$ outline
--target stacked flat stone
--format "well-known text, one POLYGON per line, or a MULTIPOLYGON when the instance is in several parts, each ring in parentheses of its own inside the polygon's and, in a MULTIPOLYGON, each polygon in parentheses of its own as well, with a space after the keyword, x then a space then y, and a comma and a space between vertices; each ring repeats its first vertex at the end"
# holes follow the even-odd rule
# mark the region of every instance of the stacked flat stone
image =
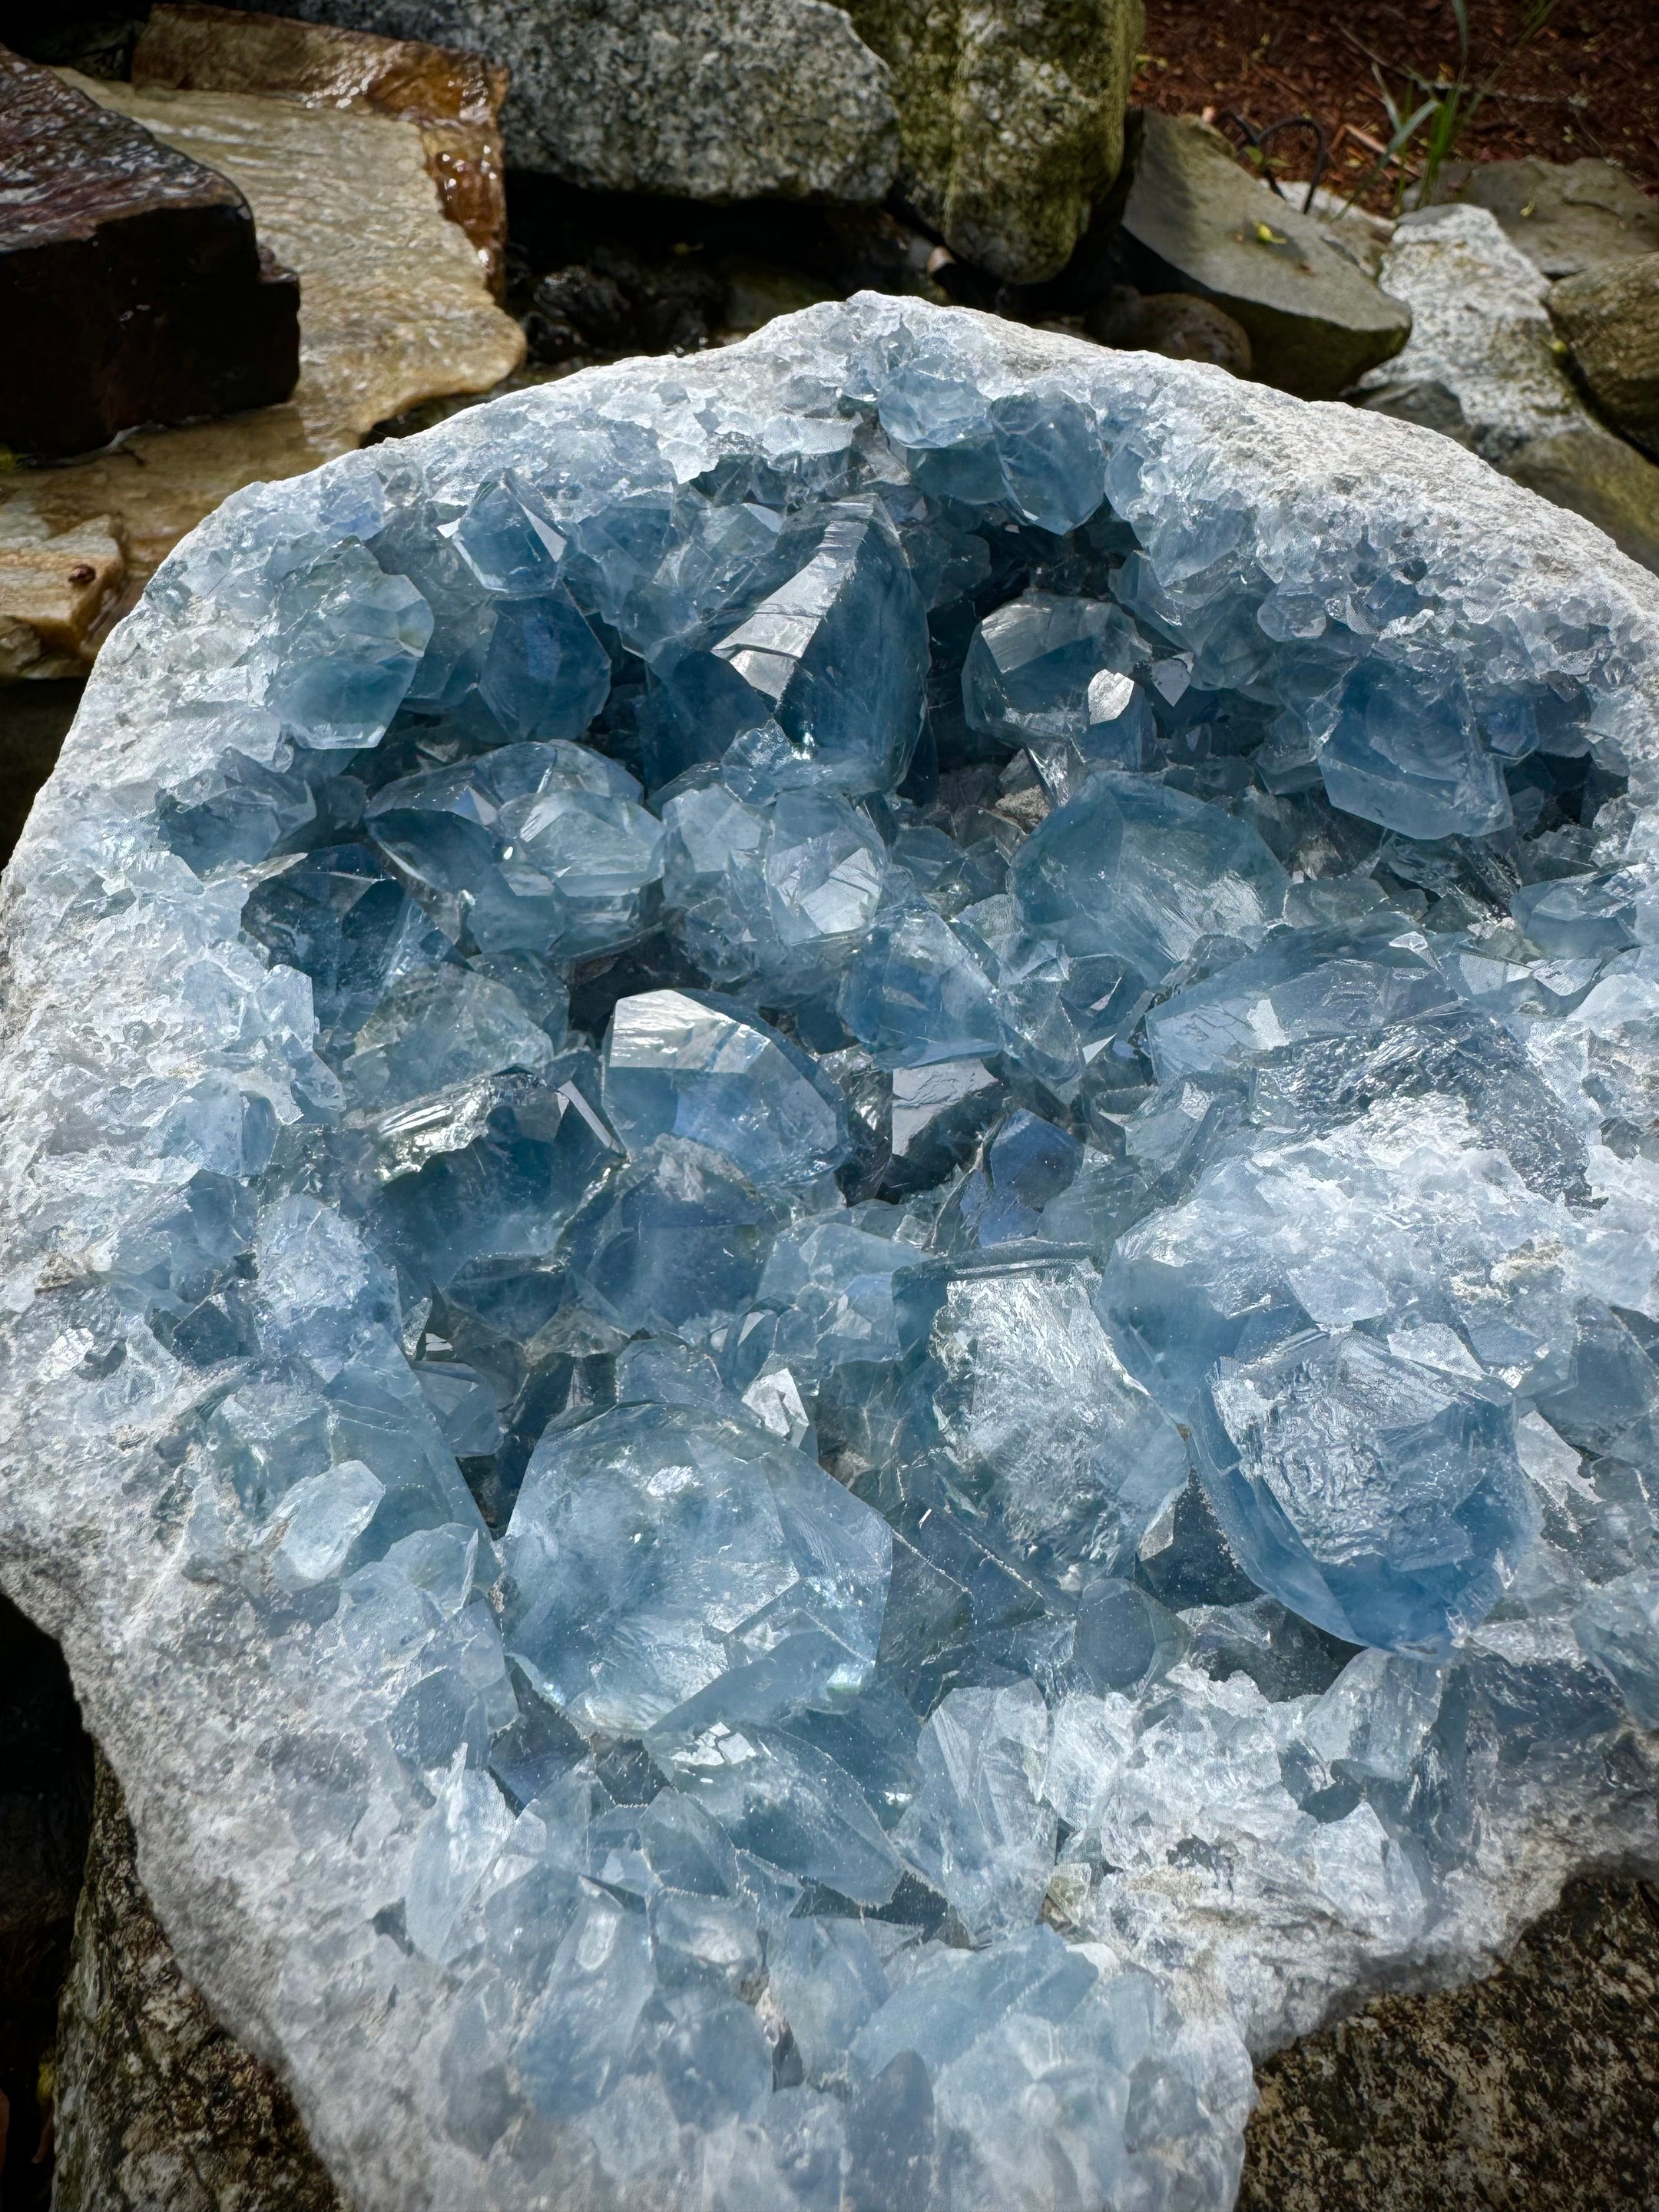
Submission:
POLYGON ((125 429, 271 404, 289 398, 299 374, 298 281, 260 249, 246 200, 228 180, 159 143, 136 124, 107 112, 44 69, 0 47, 0 164, 15 180, 0 201, 0 307, 8 336, 0 355, 0 441, 22 454, 68 456, 100 448, 125 429))

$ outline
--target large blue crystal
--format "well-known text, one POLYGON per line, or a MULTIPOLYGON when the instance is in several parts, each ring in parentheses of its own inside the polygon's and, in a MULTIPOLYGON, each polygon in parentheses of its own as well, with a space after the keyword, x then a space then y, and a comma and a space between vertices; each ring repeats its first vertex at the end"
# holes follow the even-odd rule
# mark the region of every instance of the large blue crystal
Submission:
POLYGON ((624 769, 589 750, 562 742, 508 745, 456 767, 430 769, 398 779, 378 793, 368 809, 367 826, 376 844, 448 934, 485 952, 519 951, 568 957, 617 948, 641 934, 653 910, 662 872, 661 829, 637 803, 640 787, 624 769))
POLYGON ((1031 932, 1054 938, 1073 957, 1104 955, 1121 961, 1152 986, 1159 985, 1207 937, 1230 938, 1248 948, 1258 944, 1283 907, 1285 871, 1249 823, 1157 781, 1100 773, 1037 828, 1016 856, 1013 883, 1021 919, 1031 932))
POLYGON ((1401 1358, 1364 1337, 1313 1336, 1256 1358, 1221 1363, 1200 1438, 1206 1486, 1219 1520, 1253 1581, 1346 1641, 1432 1654, 1483 1618, 1500 1592, 1506 1570, 1528 1550, 1538 1530, 1539 1512, 1516 1456, 1508 1395, 1413 1358, 1401 1358))
POLYGON ((888 866, 887 847, 866 812, 836 792, 787 789, 763 805, 748 805, 721 784, 711 783, 678 793, 662 809, 666 834, 663 893, 687 952, 710 977, 724 985, 749 984, 769 1003, 790 1005, 829 990, 866 935, 880 903, 888 866))
POLYGON ((515 1509, 504 1560, 516 1593, 505 1618, 507 1649, 558 1708, 586 1730, 638 1736, 744 1660, 809 1631, 823 1632, 843 1646, 842 1664, 852 1672, 874 1660, 884 1606, 890 1539, 884 1522, 815 1467, 757 1428, 696 1407, 628 1406, 538 1447, 515 1509))
POLYGON ((738 1004, 703 994, 664 991, 625 999, 617 1008, 604 1047, 603 1103, 610 1122, 630 1152, 665 1134, 697 1140, 742 1164, 752 1179, 767 1184, 806 1182, 837 1166, 845 1152, 842 1100, 811 1063, 738 1004))

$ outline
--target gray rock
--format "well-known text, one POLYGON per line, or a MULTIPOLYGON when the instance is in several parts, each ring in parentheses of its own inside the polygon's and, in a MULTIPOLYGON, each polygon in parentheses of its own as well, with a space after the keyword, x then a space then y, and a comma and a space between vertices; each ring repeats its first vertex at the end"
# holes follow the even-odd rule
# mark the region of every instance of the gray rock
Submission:
POLYGON ((1087 334, 1097 343, 1121 349, 1153 351, 1168 358, 1212 362, 1240 377, 1249 377, 1253 366, 1249 336, 1235 319, 1207 300, 1181 293, 1146 295, 1115 286, 1105 299, 1091 310, 1084 323, 1087 334))
POLYGON ((1550 278, 1564 277, 1602 263, 1642 256, 1659 249, 1659 206, 1620 167, 1604 160, 1584 157, 1565 165, 1529 159, 1510 161, 1447 163, 1441 171, 1435 196, 1437 202, 1484 207, 1495 216, 1509 238, 1550 278))
POLYGON ((551 173, 584 187, 721 200, 773 195, 854 202, 879 202, 893 183, 899 137, 888 70, 856 35, 845 13, 823 0, 295 0, 287 11, 305 20, 475 49, 509 65, 513 80, 502 116, 509 164, 551 173))
POLYGON ((308 2142, 291 2099, 272 2074, 219 2026, 180 1970, 138 1877, 133 1833, 114 1775, 99 1758, 85 1879, 76 1914, 73 1957, 61 2007, 57 2074, 57 2156, 52 2203, 56 2212, 345 2212, 342 2201, 308 2142))
POLYGON ((1402 221, 1384 262, 1383 283, 1410 306, 1413 319, 1411 342, 1395 359, 1361 380, 1355 396, 1367 407, 1440 430, 1541 495, 1592 520, 1632 557, 1659 568, 1659 470, 1589 415, 1573 386, 1545 301, 1546 280, 1484 207, 1426 209, 1402 221))
MULTIPOLYGON (((1374 280, 1379 278, 1382 264, 1396 227, 1395 218, 1376 215, 1348 202, 1341 192, 1321 186, 1315 189, 1310 204, 1305 210, 1330 243, 1374 280)), ((1300 185, 1290 188, 1294 204, 1299 205, 1307 196, 1300 185)))
POLYGON ((1498 1972, 1462 1990, 1418 1999, 1385 1997, 1339 2027, 1310 2038, 1257 2069, 1261 2100, 1249 2129, 1238 2212, 1620 2212, 1654 2203, 1655 2145, 1659 2131, 1659 1909, 1650 1889, 1579 1886, 1524 1939, 1498 1972))
POLYGON ((1045 282, 1065 264, 1123 161, 1125 112, 1145 17, 1139 0, 848 0, 848 12, 862 39, 892 66, 899 108, 902 190, 956 252, 1012 283, 1045 282))
POLYGON ((1575 366, 1598 408, 1615 427, 1650 452, 1659 450, 1659 252, 1602 263, 1552 285, 1547 307, 1572 354, 1575 366))
POLYGON ((1225 139, 1201 125, 1148 110, 1122 220, 1120 254, 1125 273, 1143 292, 1188 291, 1215 301, 1248 331, 1258 378, 1305 398, 1331 398, 1400 350, 1412 326, 1409 311, 1370 279, 1355 259, 1332 245, 1318 222, 1304 216, 1242 169, 1225 139))

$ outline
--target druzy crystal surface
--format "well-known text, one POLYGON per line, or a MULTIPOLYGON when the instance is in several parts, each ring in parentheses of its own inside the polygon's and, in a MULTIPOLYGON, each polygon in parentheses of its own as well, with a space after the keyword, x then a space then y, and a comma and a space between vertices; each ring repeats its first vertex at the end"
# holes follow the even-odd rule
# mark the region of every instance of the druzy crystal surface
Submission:
POLYGON ((80 732, 10 874, 3 1568, 59 1629, 149 1844, 147 1869, 191 1971, 294 2081, 314 2136, 361 2207, 723 2207, 723 2212, 1171 2212, 1230 2202, 1255 2053, 1386 1984, 1445 1978, 1487 1957, 1580 1864, 1657 1865, 1652 1729, 1659 1720, 1659 920, 1652 814, 1659 634, 1653 586, 1582 526, 1399 424, 888 301, 798 317, 723 358, 599 372, 235 500, 167 563, 100 665, 80 732))

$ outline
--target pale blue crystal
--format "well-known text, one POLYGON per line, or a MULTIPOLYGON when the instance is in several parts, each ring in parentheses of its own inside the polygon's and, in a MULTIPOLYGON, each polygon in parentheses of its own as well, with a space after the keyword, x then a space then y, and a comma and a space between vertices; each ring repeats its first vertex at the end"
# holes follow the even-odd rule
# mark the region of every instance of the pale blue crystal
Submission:
POLYGON ((1080 1589, 1084 1567, 1109 1568, 1127 1556, 1187 1477, 1187 1455, 1180 1436, 1146 1390, 1127 1372, 1091 1302, 1098 1279, 1090 1263, 1071 1259, 1003 1257, 994 1251, 975 1262, 905 1278, 899 1324, 902 1343, 916 1348, 903 1369, 900 1425, 891 1446, 890 1477, 931 1525, 917 1521, 913 1538, 929 1549, 958 1529, 974 1552, 988 1552, 1019 1573, 1080 1589))
POLYGON ((1247 1059, 1321 1037, 1365 1037, 1391 1026, 1444 1012, 1455 1000, 1422 935, 1402 924, 1391 936, 1316 931, 1279 935, 1255 952, 1162 1001, 1146 1018, 1147 1048, 1161 1081, 1226 1067, 1247 1059))
POLYGON ((1000 607, 977 625, 963 668, 963 708, 969 726, 1018 745, 1036 739, 1079 737, 1090 724, 1092 681, 1103 672, 1129 673, 1149 656, 1133 623, 1114 604, 1031 592, 1000 607))
POLYGON ((887 1978, 868 1933, 858 1920, 806 1918, 787 1922, 768 1949, 769 1978, 786 2013, 806 2077, 816 2083, 845 2077, 851 2045, 858 2032, 890 1994, 887 1978))
MULTIPOLYGON (((846 1361, 881 1361, 896 1357, 900 1348, 893 1296, 893 1275, 922 1258, 915 1247, 831 1214, 782 1234, 774 1244, 759 1285, 759 1297, 777 1312, 776 1326, 766 1333, 767 1353, 811 1372, 846 1361)), ((750 1332, 744 1330, 727 1352, 732 1361, 750 1332)))
POLYGON ((417 1148, 429 1155, 414 1173, 395 1174, 372 1217, 380 1239, 410 1284, 449 1291, 465 1268, 551 1256, 573 1215, 600 1193, 622 1159, 621 1148, 582 1087, 599 1088, 585 1068, 567 1064, 546 1071, 555 1080, 506 1082, 465 1098, 453 1127, 433 1127, 447 1102, 420 1102, 390 1122, 383 1119, 376 1134, 406 1156, 417 1148))
POLYGON ((836 1166, 845 1155, 844 1113, 838 1096, 807 1059, 740 1006, 709 994, 664 990, 626 1000, 618 1006, 605 1039, 602 1102, 610 1123, 630 1153, 665 1135, 690 1139, 731 1157, 760 1183, 808 1182, 836 1166))
POLYGON ((1103 772, 1091 779, 1077 796, 1047 818, 1020 848, 1012 875, 1020 919, 1033 933, 1054 938, 1073 957, 1105 955, 1121 961, 1156 986, 1208 935, 1233 938, 1249 946, 1259 942, 1284 905, 1285 873, 1252 828, 1218 808, 1158 783, 1103 772))
POLYGON ((1579 959, 1624 950, 1636 943, 1633 882, 1613 878, 1565 878, 1525 886, 1516 894, 1511 911, 1522 933, 1546 953, 1558 958, 1579 959))
POLYGON ((541 497, 510 472, 480 487, 457 522, 442 529, 479 583, 491 594, 511 599, 539 598, 549 593, 556 581, 568 544, 541 497))
POLYGON ((368 847, 349 844, 303 854, 257 886, 244 909, 244 927, 276 957, 309 976, 317 1020, 325 1035, 351 1039, 386 994, 402 977, 450 959, 453 947, 416 902, 389 877, 368 847))
POLYGON ((348 1097, 355 1106, 381 1109, 476 1079, 514 1069, 538 1074, 551 1067, 555 1052, 547 1036, 508 989, 463 967, 444 966, 419 969, 400 979, 356 1033, 356 1048, 341 1070, 348 1097))
POLYGON ((922 608, 892 527, 878 502, 857 501, 828 508, 816 546, 805 565, 712 649, 749 690, 757 703, 751 728, 774 719, 788 744, 765 756, 755 793, 809 783, 856 793, 890 789, 902 779, 919 733, 927 666, 927 639, 922 608), (842 672, 854 658, 863 661, 866 680, 849 688, 842 672))
POLYGON ((385 574, 362 548, 346 544, 287 577, 277 595, 272 614, 276 630, 277 670, 266 689, 267 703, 286 730, 308 748, 351 751, 377 741, 388 725, 408 690, 433 630, 433 613, 420 592, 405 577, 385 574))
POLYGON ((914 1067, 968 1059, 996 1050, 1001 1034, 988 978, 969 947, 930 906, 919 905, 892 913, 878 922, 841 988, 840 1011, 848 1028, 884 1068, 914 1067))
POLYGON ((1508 1395, 1391 1353, 1363 1336, 1297 1341, 1257 1359, 1223 1362, 1208 1393, 1214 1411, 1198 1431, 1206 1487, 1222 1525, 1250 1577, 1307 1618, 1346 1640, 1406 1651, 1435 1652, 1482 1619, 1500 1591, 1508 1566, 1528 1548, 1538 1530, 1538 1510, 1516 1457, 1508 1395))
POLYGON ((1456 688, 1429 692, 1405 670, 1373 659, 1362 665, 1348 685, 1335 728, 1319 755, 1319 770, 1334 805, 1415 838, 1490 834, 1508 825, 1511 807, 1500 763, 1482 744, 1467 702, 1456 688))
POLYGON ((951 1692, 933 1714, 921 1738, 921 1788, 895 1832, 895 1840, 915 1870, 945 1897, 971 1938, 981 1943, 1033 1924, 1054 1869, 1055 1814, 1041 1799, 1049 1739, 1048 1708, 1036 1684, 1026 1682, 1000 1689, 963 1689, 951 1692))
POLYGON ((1612 1679, 1637 1726, 1650 1729, 1659 1726, 1659 1575, 1650 1570, 1626 1574, 1594 1592, 1574 1617, 1573 1627, 1582 1650, 1612 1679))
POLYGON ((769 1004, 792 1004, 829 988, 866 936, 880 903, 887 871, 887 851, 866 812, 836 792, 789 789, 762 805, 747 805, 720 783, 678 793, 662 810, 665 834, 663 895, 686 950, 711 979, 725 986, 749 985, 769 1004))
POLYGON ((480 696, 510 740, 566 741, 580 738, 605 702, 612 679, 609 657, 562 585, 534 600, 507 599, 498 611, 477 682, 480 696))
POLYGON ((726 1154, 694 1140, 665 1136, 655 1140, 592 1198, 569 1226, 567 1249, 590 1303, 626 1332, 639 1330, 695 1333, 717 1326, 748 1306, 755 1296, 774 1238, 787 1215, 781 1200, 758 1189, 726 1154))
POLYGON ((653 915, 662 870, 661 828, 637 803, 640 787, 624 769, 585 748, 562 743, 509 745, 453 768, 430 769, 393 781, 370 802, 366 826, 379 848, 454 941, 469 940, 484 953, 514 951, 573 957, 620 946, 641 934, 653 915))
POLYGON ((637 1735, 752 1653, 808 1625, 839 1637, 852 1652, 873 1659, 884 1601, 889 1534, 878 1516, 765 1432, 694 1407, 622 1407, 561 1437, 549 1437, 532 1457, 506 1539, 505 1560, 515 1592, 506 1621, 507 1646, 547 1698, 586 1729, 637 1735))

